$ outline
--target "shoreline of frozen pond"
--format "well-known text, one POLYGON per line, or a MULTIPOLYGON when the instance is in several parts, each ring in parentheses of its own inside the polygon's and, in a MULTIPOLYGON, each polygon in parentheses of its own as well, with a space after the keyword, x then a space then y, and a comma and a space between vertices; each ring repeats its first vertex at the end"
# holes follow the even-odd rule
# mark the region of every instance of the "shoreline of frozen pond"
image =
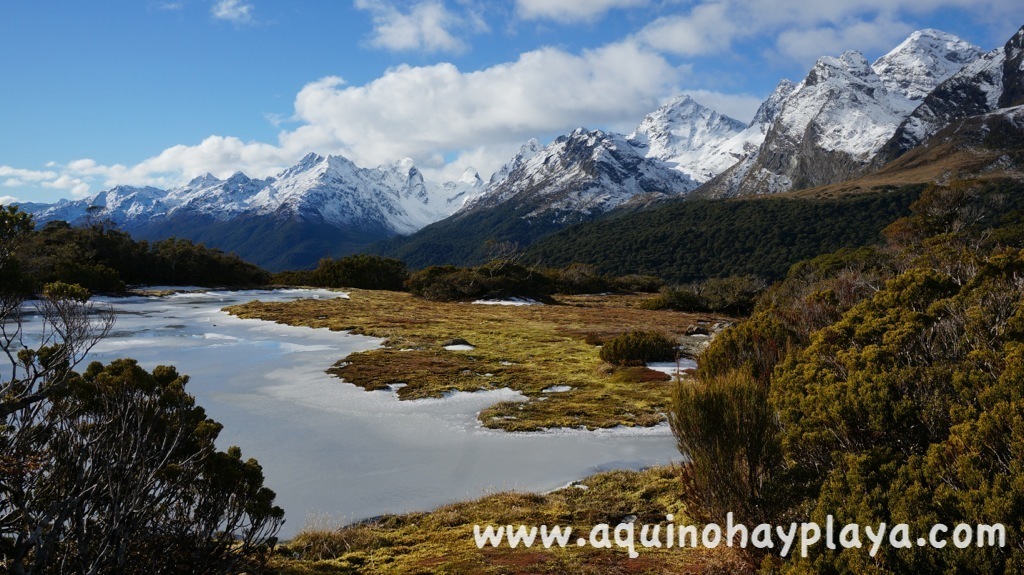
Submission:
POLYGON ((245 457, 257 457, 288 518, 282 537, 294 535, 309 514, 327 514, 346 522, 385 514, 426 509, 500 490, 546 491, 604 469, 639 468, 680 459, 667 426, 640 429, 626 428, 599 431, 559 430, 524 434, 489 430, 480 426, 475 414, 494 403, 516 399, 520 394, 509 389, 455 394, 444 398, 400 402, 392 391, 365 391, 324 373, 334 362, 354 352, 378 347, 382 340, 365 336, 233 317, 220 308, 254 299, 285 301, 306 297, 329 298, 343 295, 325 290, 179 292, 165 297, 103 298, 119 312, 114 332, 95 348, 88 359, 108 362, 119 357, 134 357, 146 369, 168 363, 192 378, 187 388, 212 418, 225 425, 218 446, 240 445, 245 457))

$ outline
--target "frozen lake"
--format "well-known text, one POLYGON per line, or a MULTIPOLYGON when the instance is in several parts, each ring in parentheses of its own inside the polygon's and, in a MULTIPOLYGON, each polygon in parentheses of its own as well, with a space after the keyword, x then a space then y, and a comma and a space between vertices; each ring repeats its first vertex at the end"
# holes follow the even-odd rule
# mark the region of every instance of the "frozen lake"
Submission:
POLYGON ((641 430, 571 431, 517 434, 482 429, 474 415, 492 403, 519 397, 513 391, 461 394, 438 400, 399 401, 392 391, 365 392, 323 372, 346 354, 379 346, 381 340, 338 332, 234 318, 219 310, 223 307, 255 299, 267 301, 339 297, 337 292, 310 290, 187 293, 160 298, 134 297, 102 300, 111 303, 119 313, 112 334, 94 349, 89 358, 106 362, 119 357, 135 357, 147 370, 165 363, 192 377, 187 387, 212 418, 225 425, 218 446, 240 445, 244 457, 256 457, 264 468, 267 485, 278 493, 277 503, 285 509, 287 521, 281 535, 290 538, 311 514, 348 522, 392 512, 422 510, 500 490, 548 491, 597 471, 615 468, 637 468, 680 459, 667 426, 641 430))

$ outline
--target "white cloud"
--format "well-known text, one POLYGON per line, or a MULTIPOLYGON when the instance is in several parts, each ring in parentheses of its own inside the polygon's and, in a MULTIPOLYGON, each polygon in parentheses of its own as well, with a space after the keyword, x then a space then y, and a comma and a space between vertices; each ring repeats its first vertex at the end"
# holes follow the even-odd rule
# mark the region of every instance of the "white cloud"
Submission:
POLYGON ((19 198, 12 196, 4 195, 6 196, 0 196, 0 205, 7 205, 20 202, 19 198))
POLYGON ((516 6, 518 14, 525 19, 548 19, 565 23, 597 20, 602 17, 610 10, 616 8, 628 8, 642 6, 649 4, 649 0, 516 0, 516 6))
POLYGON ((461 52, 467 49, 466 43, 455 35, 455 31, 469 29, 482 32, 487 26, 479 16, 471 13, 464 17, 451 12, 441 0, 428 0, 417 2, 411 6, 407 12, 400 11, 390 0, 355 0, 355 6, 360 9, 369 11, 373 14, 374 32, 370 42, 373 46, 395 51, 423 50, 433 52, 461 52))
POLYGON ((254 5, 240 0, 219 0, 211 7, 211 13, 214 18, 229 21, 238 24, 247 24, 253 22, 253 17, 254 5))
POLYGON ((775 53, 809 66, 819 56, 851 50, 876 53, 893 47, 914 28, 909 24, 918 16, 944 9, 967 9, 980 18, 988 18, 990 14, 1016 15, 1013 21, 1019 20, 1020 11, 1019 0, 835 0, 811 2, 806 0, 778 0, 771 2, 756 0, 706 0, 690 4, 678 14, 662 17, 650 23, 636 34, 637 40, 659 51, 684 56, 708 55, 730 50, 736 43, 749 39, 773 41, 775 53))
MULTIPOLYGON (((282 137, 285 147, 297 147, 296 140, 322 145, 332 142, 350 150, 355 162, 372 165, 408 156, 422 163, 436 156, 489 145, 524 141, 541 133, 570 130, 581 125, 596 127, 629 119, 635 121, 654 108, 660 99, 672 91, 679 79, 679 71, 658 55, 629 42, 613 44, 575 55, 550 47, 522 54, 518 60, 473 72, 463 72, 450 63, 419 67, 402 66, 363 86, 346 86, 340 78, 331 77, 306 85, 296 99, 296 116, 308 125, 282 137)), ((489 166, 476 166, 482 171, 489 166)))
POLYGON ((658 50, 679 55, 690 56, 712 53, 727 49, 732 41, 745 30, 737 21, 735 14, 729 13, 730 8, 725 2, 705 4, 697 6, 687 15, 679 15, 660 18, 649 24, 638 34, 638 38, 649 46, 658 50))
POLYGON ((56 173, 52 171, 39 171, 15 168, 8 166, 0 165, 0 177, 10 178, 14 178, 25 181, 36 182, 51 179, 57 177, 56 173))
POLYGON ((159 5, 160 10, 172 11, 176 11, 181 10, 185 5, 181 2, 165 2, 159 5))
MULTIPOLYGON (((468 165, 476 168, 485 179, 530 138, 552 136, 583 126, 594 128, 633 126, 677 88, 686 68, 673 67, 661 56, 632 42, 621 42, 575 54, 551 47, 523 53, 518 60, 475 71, 463 71, 448 62, 427 66, 401 66, 364 85, 351 86, 335 76, 309 83, 296 95, 294 119, 301 126, 280 132, 277 143, 246 142, 234 137, 210 136, 197 145, 176 145, 135 165, 102 165, 90 159, 78 159, 36 176, 43 188, 68 190, 78 198, 88 193, 90 187, 104 189, 120 184, 173 187, 208 171, 221 178, 240 170, 253 177, 272 176, 310 152, 342 154, 363 166, 377 166, 410 156, 430 177, 457 179, 468 165)), ((4 167, 0 175, 16 177, 33 172, 4 167)))
POLYGON ((68 174, 63 174, 55 179, 40 183, 43 187, 69 191, 73 198, 83 198, 89 195, 90 189, 89 184, 79 178, 74 177, 68 174))
POLYGON ((801 62, 811 62, 823 55, 839 54, 854 47, 859 51, 869 53, 886 52, 894 47, 914 30, 913 26, 892 18, 880 18, 872 22, 857 21, 845 26, 826 26, 808 29, 788 30, 779 35, 776 44, 779 51, 783 54, 801 62))

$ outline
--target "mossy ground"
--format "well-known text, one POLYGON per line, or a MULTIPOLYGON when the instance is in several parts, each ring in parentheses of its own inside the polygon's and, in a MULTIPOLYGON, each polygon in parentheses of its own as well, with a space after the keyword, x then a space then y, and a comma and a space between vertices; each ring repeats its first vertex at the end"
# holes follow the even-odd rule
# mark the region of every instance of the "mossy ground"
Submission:
POLYGON ((639 472, 616 471, 599 474, 549 494, 499 493, 470 502, 454 503, 431 512, 382 517, 372 522, 339 528, 319 522, 307 526, 296 538, 279 548, 270 565, 283 575, 341 574, 388 575, 436 574, 533 575, 738 573, 749 572, 749 567, 731 549, 671 548, 637 548, 640 557, 630 559, 625 549, 597 549, 574 545, 579 534, 587 538, 593 525, 605 523, 613 527, 629 515, 635 515, 636 529, 645 524, 661 524, 663 542, 670 513, 676 526, 690 523, 680 505, 680 482, 675 467, 658 467, 639 472), (473 524, 485 525, 568 526, 573 528, 572 543, 565 548, 544 549, 539 543, 530 548, 477 548, 473 536, 473 524))
POLYGON ((563 427, 607 428, 617 426, 652 426, 665 420, 672 384, 668 375, 642 368, 615 369, 600 360, 597 344, 630 330, 660 331, 671 337, 681 336, 689 326, 718 319, 709 316, 639 309, 638 304, 650 296, 632 295, 558 296, 558 305, 514 306, 431 302, 406 293, 352 289, 349 299, 313 300, 268 303, 255 301, 225 309, 241 318, 255 318, 289 324, 348 331, 387 339, 384 348, 349 355, 328 371, 367 390, 384 389, 393 384, 404 383, 397 393, 400 399, 439 397, 449 392, 512 388, 530 399, 525 402, 501 402, 478 414, 483 426, 512 431, 525 431, 563 427), (460 337, 476 347, 471 351, 446 351, 444 343, 460 337), (569 386, 568 392, 545 393, 552 386, 569 386))

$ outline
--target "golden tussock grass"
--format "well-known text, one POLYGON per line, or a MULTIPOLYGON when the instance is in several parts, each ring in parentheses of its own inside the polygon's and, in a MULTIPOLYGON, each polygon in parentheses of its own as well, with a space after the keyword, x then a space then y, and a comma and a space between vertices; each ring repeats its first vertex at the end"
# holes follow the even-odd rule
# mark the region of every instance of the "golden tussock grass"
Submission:
POLYGON ((700 321, 716 321, 712 317, 668 311, 643 310, 637 306, 649 295, 558 296, 559 305, 513 306, 431 302, 406 293, 352 289, 349 299, 313 300, 268 303, 256 301, 225 309, 238 317, 351 332, 387 339, 385 347, 344 357, 329 372, 367 390, 382 389, 393 384, 405 383, 398 393, 400 400, 443 396, 447 392, 511 388, 528 397, 528 402, 502 402, 482 411, 479 417, 484 426, 512 431, 526 431, 562 427, 607 428, 617 426, 651 426, 664 421, 672 386, 668 376, 645 369, 613 370, 600 360, 596 344, 630 330, 660 331, 671 337, 682 336, 688 327, 700 321), (474 346, 473 351, 448 351, 444 343, 460 337, 474 346), (552 386, 569 386, 568 392, 545 393, 552 386))

